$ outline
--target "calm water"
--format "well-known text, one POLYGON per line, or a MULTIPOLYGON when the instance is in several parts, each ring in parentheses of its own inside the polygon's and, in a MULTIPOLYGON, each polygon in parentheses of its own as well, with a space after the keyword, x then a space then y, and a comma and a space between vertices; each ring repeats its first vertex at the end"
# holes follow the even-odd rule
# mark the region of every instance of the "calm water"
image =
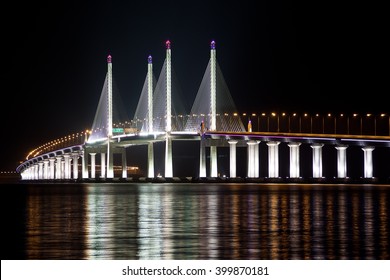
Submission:
POLYGON ((214 184, 172 184, 101 183, 95 184, 1 185, 3 242, 9 246, 2 246, 2 259, 271 259, 390 259, 390 186, 354 185, 214 184))

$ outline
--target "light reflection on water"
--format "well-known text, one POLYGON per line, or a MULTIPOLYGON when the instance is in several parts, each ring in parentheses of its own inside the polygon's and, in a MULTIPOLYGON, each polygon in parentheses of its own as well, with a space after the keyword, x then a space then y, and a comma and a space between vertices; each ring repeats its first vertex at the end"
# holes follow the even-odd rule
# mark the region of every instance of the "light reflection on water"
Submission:
POLYGON ((27 259, 389 259, 390 219, 389 209, 390 187, 354 185, 344 186, 327 185, 223 184, 127 184, 123 183, 101 184, 57 185, 28 185, 26 194, 25 255, 27 259))

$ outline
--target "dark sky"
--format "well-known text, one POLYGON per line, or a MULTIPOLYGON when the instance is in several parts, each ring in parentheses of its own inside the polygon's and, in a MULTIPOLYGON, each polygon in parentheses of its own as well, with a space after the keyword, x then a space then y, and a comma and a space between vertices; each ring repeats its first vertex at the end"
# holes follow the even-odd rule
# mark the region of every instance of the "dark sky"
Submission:
POLYGON ((2 31, 3 64, 1 117, 3 126, 0 170, 14 170, 30 149, 60 137, 91 128, 107 70, 106 56, 111 53, 113 60, 113 76, 129 114, 133 115, 146 76, 148 55, 152 55, 155 75, 159 74, 165 58, 165 42, 168 38, 172 43, 172 63, 186 100, 191 104, 194 99, 209 59, 209 46, 211 39, 217 42, 217 59, 239 112, 285 111, 329 112, 389 113, 386 94, 390 91, 387 81, 388 61, 383 54, 388 51, 386 20, 383 7, 372 7, 365 4, 318 1, 169 1, 34 1, 25 3, 15 2, 3 6, 2 31))

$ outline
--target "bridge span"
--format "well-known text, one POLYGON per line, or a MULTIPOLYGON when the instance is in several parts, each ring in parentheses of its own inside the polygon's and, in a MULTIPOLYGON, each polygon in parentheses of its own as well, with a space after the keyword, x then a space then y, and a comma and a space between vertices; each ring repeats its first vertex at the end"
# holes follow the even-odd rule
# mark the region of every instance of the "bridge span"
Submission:
POLYGON ((107 165, 120 167, 121 173, 115 173, 118 178, 125 179, 129 178, 127 161, 129 156, 125 149, 130 147, 147 146, 147 174, 142 174, 147 178, 153 178, 157 177, 155 170, 163 170, 165 166, 155 166, 154 146, 161 143, 172 146, 164 151, 165 157, 175 158, 175 153, 184 153, 175 149, 175 143, 181 141, 188 141, 188 147, 198 151, 198 156, 187 161, 189 167, 198 166, 191 174, 175 174, 176 163, 172 165, 171 176, 161 175, 166 178, 179 177, 212 178, 237 178, 283 180, 287 181, 312 180, 316 181, 337 180, 345 182, 361 179, 367 182, 388 181, 388 174, 379 174, 374 168, 384 164, 383 159, 390 155, 390 136, 372 136, 350 135, 259 132, 229 132, 207 131, 203 133, 173 132, 168 134, 164 133, 148 134, 125 134, 112 137, 108 146, 105 139, 91 143, 73 146, 61 149, 29 159, 18 167, 23 180, 84 180, 114 178, 115 176, 107 176, 107 165), (356 165, 361 165, 358 169, 360 174, 351 178, 351 167, 356 169, 356 165), (324 175, 323 169, 331 169, 333 173, 329 176, 324 175), (237 174, 238 167, 247 169, 245 174, 237 174), (302 148, 306 149, 306 156, 301 160, 302 148), (311 174, 306 177, 302 175, 302 168, 306 169, 305 174, 311 174), (237 149, 241 150, 241 156, 237 156, 237 149), (212 149, 217 151, 213 159, 212 149), (323 151, 325 147, 327 152, 324 158, 323 151), (222 166, 229 164, 228 170, 222 166), (99 174, 97 174, 97 162, 99 166, 99 174), (219 163, 222 154, 223 162, 219 163), (348 161, 359 161, 359 164, 348 161), (106 160, 111 158, 111 163, 106 160), (307 151, 310 146, 311 152, 307 151))
POLYGON ((267 117, 267 129, 260 129, 260 116, 258 116, 257 131, 253 131, 250 116, 246 129, 242 119, 237 115, 235 106, 217 62, 215 40, 210 43, 210 59, 190 113, 181 113, 175 104, 177 93, 172 85, 171 41, 166 41, 166 58, 158 82, 154 81, 152 57, 147 58, 148 67, 145 82, 134 117, 131 121, 115 118, 118 114, 116 105, 118 100, 113 89, 112 56, 107 57, 107 73, 91 132, 87 134, 80 134, 78 139, 83 141, 71 141, 59 148, 37 153, 29 157, 16 168, 24 180, 78 180, 128 178, 128 161, 133 155, 129 155, 128 150, 137 147, 147 147, 147 151, 140 156, 146 159, 146 171, 141 176, 152 179, 161 176, 165 178, 182 177, 207 178, 239 178, 277 180, 281 179, 294 181, 310 179, 317 181, 332 179, 347 181, 351 179, 361 179, 368 182, 387 181, 390 176, 390 120, 381 122, 387 129, 386 136, 381 136, 377 133, 380 122, 373 118, 373 135, 363 134, 363 120, 360 116, 360 133, 353 132, 354 126, 350 119, 343 116, 341 125, 347 129, 340 133, 340 127, 336 125, 336 118, 322 118, 321 133, 317 133, 319 117, 310 118, 310 130, 304 130, 301 117, 298 123, 299 130, 294 132, 294 123, 298 118, 277 117, 277 131, 271 131, 270 117, 267 117), (188 142, 185 149, 176 148, 178 142, 188 142), (329 119, 334 123, 331 134, 326 124, 329 119), (155 150, 162 145, 163 155, 157 156, 155 150), (186 173, 176 171, 188 165, 186 173), (286 132, 282 132, 283 123, 287 120, 286 132), (190 117, 184 119, 184 114, 190 117))

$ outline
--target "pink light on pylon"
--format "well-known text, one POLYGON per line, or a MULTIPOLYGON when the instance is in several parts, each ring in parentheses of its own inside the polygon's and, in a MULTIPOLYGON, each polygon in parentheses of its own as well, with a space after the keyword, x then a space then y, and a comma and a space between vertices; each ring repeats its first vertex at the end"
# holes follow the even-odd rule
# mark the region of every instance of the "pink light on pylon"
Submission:
POLYGON ((213 39, 211 42, 211 49, 215 49, 215 42, 213 39))

